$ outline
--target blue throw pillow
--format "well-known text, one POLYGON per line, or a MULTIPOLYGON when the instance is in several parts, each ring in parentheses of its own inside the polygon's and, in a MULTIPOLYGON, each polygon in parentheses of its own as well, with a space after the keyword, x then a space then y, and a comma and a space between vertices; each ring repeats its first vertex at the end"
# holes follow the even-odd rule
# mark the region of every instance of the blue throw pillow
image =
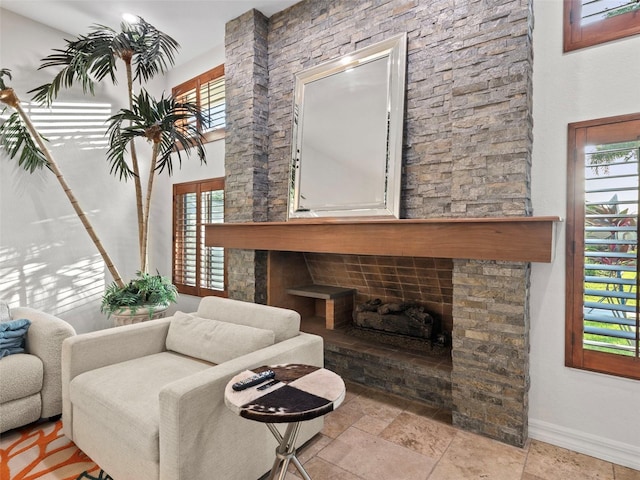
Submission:
POLYGON ((31 324, 31 321, 27 319, 18 319, 0 323, 0 359, 8 355, 24 352, 25 339, 28 329, 31 324))

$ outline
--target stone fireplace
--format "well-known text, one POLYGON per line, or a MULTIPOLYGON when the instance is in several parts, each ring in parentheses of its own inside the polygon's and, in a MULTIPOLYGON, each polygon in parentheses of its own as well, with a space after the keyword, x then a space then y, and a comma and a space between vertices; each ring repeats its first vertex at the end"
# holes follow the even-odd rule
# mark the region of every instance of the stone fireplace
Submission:
MULTIPOLYGON (((531 99, 532 51, 531 39, 532 15, 530 1, 508 0, 433 1, 401 0, 305 0, 268 19, 254 9, 227 23, 225 69, 227 104, 225 220, 229 224, 286 222, 294 73, 404 31, 408 34, 407 77, 401 215, 403 219, 453 219, 528 217, 531 213, 529 184, 532 141, 531 99)), ((436 312, 452 335, 449 381, 453 425, 522 447, 527 438, 529 324, 528 291, 531 257, 516 259, 500 256, 503 246, 479 237, 473 223, 453 230, 439 223, 429 245, 414 253, 323 250, 312 235, 299 235, 290 247, 268 246, 270 239, 291 233, 291 229, 263 235, 241 234, 249 240, 228 244, 228 287, 229 297, 277 305, 292 301, 277 284, 295 285, 301 279, 288 277, 298 271, 280 260, 292 251, 314 282, 357 288, 357 296, 418 299, 436 312), (467 254, 478 243, 497 256, 467 254)), ((390 355, 384 365, 394 372, 389 378, 414 378, 413 365, 395 361, 400 357, 390 355)), ((526 254, 534 247, 525 233, 503 244, 526 254)), ((343 352, 332 352, 342 361, 365 366, 372 358, 343 357, 343 352)), ((415 380, 426 399, 433 385, 415 380)), ((485 228, 491 233, 504 232, 500 224, 485 228)), ((420 233, 405 236, 411 242, 420 233)), ((322 237, 331 243, 331 232, 322 237)))

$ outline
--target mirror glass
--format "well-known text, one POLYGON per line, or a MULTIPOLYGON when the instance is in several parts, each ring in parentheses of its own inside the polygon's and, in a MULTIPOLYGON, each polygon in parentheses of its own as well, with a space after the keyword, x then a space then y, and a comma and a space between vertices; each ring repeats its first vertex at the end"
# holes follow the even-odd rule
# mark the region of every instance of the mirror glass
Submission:
POLYGON ((406 34, 401 34, 348 55, 303 71, 296 75, 295 82, 293 132, 289 203, 289 218, 300 218, 346 216, 385 216, 399 218, 406 50, 406 34))

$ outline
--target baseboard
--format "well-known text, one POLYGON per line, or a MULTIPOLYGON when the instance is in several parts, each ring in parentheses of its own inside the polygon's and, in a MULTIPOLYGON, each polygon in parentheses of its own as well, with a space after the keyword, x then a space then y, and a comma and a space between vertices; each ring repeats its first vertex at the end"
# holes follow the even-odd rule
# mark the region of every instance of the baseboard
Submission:
POLYGON ((538 440, 604 460, 628 467, 633 469, 640 470, 640 447, 601 437, 538 420, 529 420, 529 437, 538 440))

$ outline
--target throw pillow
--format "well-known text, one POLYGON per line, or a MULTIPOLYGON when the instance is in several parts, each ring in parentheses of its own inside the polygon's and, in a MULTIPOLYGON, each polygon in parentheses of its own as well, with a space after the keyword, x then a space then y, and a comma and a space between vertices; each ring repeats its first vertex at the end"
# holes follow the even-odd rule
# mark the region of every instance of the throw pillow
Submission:
POLYGON ((15 320, 0 322, 0 359, 8 355, 24 352, 25 339, 28 329, 31 324, 31 321, 27 319, 19 319, 15 320))
POLYGON ((171 322, 166 340, 166 348, 172 351, 218 364, 274 344, 275 336, 273 331, 267 330, 210 319, 198 317, 181 312, 176 312, 171 322))

